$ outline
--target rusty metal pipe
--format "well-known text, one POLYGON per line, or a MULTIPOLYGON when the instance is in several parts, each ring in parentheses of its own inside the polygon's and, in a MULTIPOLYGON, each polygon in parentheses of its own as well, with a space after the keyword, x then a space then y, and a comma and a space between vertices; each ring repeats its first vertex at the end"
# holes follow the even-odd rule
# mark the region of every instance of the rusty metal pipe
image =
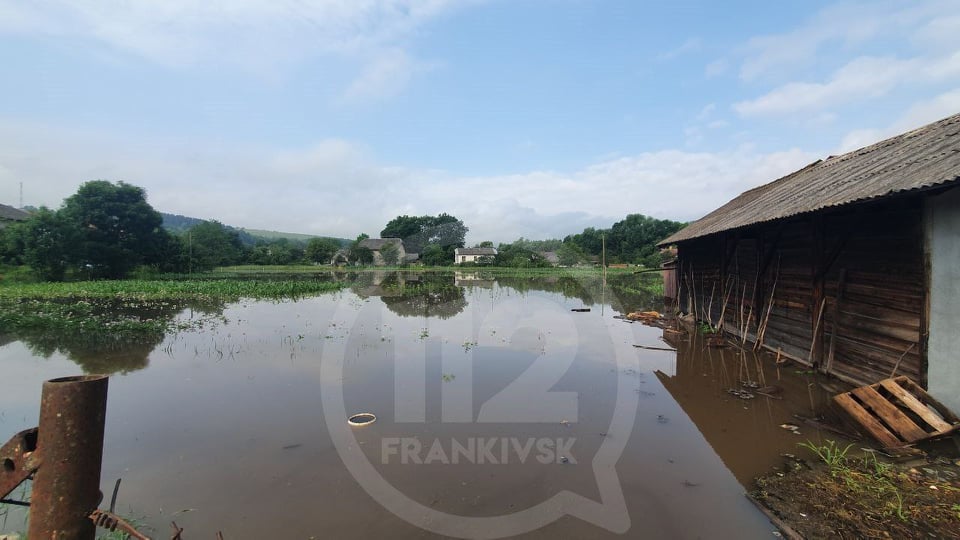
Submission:
POLYGON ((99 490, 108 385, 108 376, 92 375, 53 379, 43 383, 37 449, 43 463, 35 475, 32 488, 28 538, 40 540, 91 540, 95 539, 96 527, 88 516, 98 507, 101 497, 99 490))

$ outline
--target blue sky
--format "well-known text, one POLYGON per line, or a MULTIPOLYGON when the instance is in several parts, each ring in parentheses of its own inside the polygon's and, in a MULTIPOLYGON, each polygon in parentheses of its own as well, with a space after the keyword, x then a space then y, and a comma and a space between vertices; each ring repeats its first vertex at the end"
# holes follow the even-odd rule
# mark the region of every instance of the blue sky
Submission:
POLYGON ((84 181, 103 178, 143 185, 156 209, 249 227, 352 237, 363 231, 374 236, 394 215, 451 212, 471 228, 470 241, 563 236, 589 226, 606 226, 632 212, 685 221, 697 218, 744 191, 831 154, 847 151, 960 111, 960 2, 667 2, 560 0, 322 0, 26 2, 0 1, 0 201, 16 205, 21 181, 25 204, 57 206, 84 181))

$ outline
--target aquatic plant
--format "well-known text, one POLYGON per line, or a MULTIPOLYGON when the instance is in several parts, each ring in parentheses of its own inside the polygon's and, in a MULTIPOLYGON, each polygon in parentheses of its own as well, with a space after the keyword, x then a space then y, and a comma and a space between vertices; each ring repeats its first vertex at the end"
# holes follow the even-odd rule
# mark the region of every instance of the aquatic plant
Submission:
POLYGON ((34 337, 42 341, 73 342, 92 344, 155 341, 170 332, 198 329, 217 321, 225 303, 246 299, 288 300, 336 291, 344 287, 340 283, 309 280, 115 280, 60 283, 3 284, 0 288, 0 331, 19 337, 34 337), (188 308, 194 309, 194 317, 177 319, 177 314, 188 308))

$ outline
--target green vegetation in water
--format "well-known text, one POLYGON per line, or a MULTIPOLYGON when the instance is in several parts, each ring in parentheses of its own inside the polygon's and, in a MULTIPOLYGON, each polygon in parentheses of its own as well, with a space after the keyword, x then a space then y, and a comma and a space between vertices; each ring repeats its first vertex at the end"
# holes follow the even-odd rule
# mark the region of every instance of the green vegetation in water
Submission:
MULTIPOLYGON (((55 335, 57 340, 90 345, 151 341, 156 341, 169 332, 202 328, 222 311, 224 303, 245 299, 293 299, 340 290, 344 285, 334 282, 303 280, 114 280, 59 283, 10 284, 0 285, 0 332, 49 339, 55 335), (195 308, 201 316, 178 320, 175 316, 185 308, 195 308)), ((57 347, 56 343, 44 348, 57 347)))
POLYGON ((697 323, 697 327, 698 333, 703 335, 716 333, 716 331, 710 324, 701 321, 697 323))

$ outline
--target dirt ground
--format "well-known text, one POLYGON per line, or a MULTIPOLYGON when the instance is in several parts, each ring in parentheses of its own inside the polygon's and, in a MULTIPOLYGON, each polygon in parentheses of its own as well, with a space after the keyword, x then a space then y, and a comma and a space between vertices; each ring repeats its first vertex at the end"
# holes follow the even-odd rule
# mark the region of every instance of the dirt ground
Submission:
POLYGON ((931 451, 923 457, 904 462, 891 462, 885 458, 852 446, 845 452, 843 446, 837 445, 832 448, 820 447, 821 462, 814 464, 793 456, 785 456, 784 470, 756 479, 756 490, 749 495, 767 509, 768 515, 778 520, 785 536, 789 538, 938 538, 960 538, 960 460, 955 449, 931 451))

